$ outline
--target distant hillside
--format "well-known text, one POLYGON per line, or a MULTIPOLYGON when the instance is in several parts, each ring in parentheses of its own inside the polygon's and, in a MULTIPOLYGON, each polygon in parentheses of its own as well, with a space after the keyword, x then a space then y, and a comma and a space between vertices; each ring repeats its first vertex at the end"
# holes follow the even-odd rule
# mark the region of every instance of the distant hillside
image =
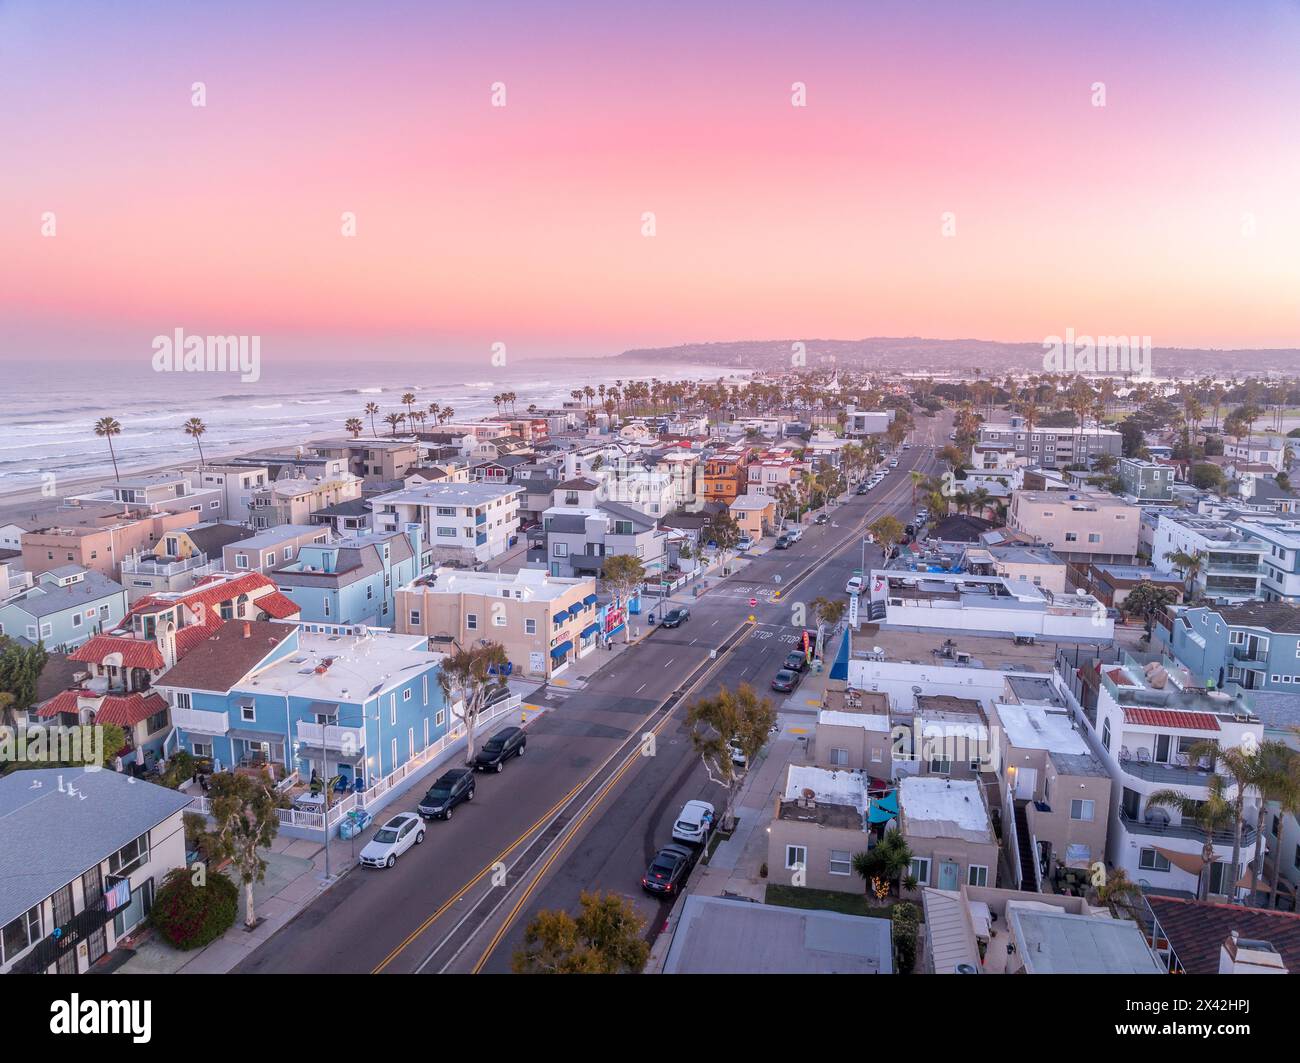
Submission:
MULTIPOLYGON (((964 372, 972 376, 977 368, 985 375, 995 377, 1012 370, 1043 370, 1044 349, 1041 343, 1012 343, 971 339, 946 340, 917 337, 880 337, 855 340, 804 339, 808 367, 834 363, 856 369, 906 368, 911 370, 964 372)), ((1271 371, 1294 373, 1300 370, 1300 349, 1234 350, 1154 347, 1152 354, 1153 372, 1156 376, 1235 373, 1241 375, 1271 371)), ((790 367, 793 340, 772 340, 685 344, 673 347, 628 350, 616 357, 642 362, 659 361, 710 364, 731 368, 772 369, 790 367)))

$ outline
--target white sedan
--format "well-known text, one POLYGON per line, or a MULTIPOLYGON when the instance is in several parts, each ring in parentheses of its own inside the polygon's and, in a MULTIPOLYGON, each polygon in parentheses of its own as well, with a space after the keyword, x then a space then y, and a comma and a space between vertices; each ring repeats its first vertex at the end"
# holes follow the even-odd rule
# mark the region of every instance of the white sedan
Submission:
POLYGON ((382 825, 360 853, 359 862, 362 866, 391 868, 399 857, 414 845, 421 843, 424 838, 424 829, 420 817, 414 813, 404 812, 392 817, 382 825))

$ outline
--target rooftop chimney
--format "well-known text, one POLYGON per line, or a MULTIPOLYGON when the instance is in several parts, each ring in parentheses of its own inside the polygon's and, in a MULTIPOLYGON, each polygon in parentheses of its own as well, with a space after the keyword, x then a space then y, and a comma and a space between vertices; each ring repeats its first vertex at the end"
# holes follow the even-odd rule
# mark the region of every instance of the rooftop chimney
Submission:
POLYGON ((243 625, 243 638, 247 639, 251 637, 251 623, 246 620, 243 625))
POLYGON ((1221 946, 1218 974, 1289 974, 1288 970, 1280 955, 1270 942, 1240 937, 1237 931, 1233 930, 1221 946))

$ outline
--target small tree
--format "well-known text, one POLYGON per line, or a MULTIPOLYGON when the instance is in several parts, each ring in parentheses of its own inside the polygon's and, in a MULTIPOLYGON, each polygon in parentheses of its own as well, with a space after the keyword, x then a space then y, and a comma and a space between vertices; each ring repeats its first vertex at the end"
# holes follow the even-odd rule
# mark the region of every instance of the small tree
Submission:
POLYGON ((870 525, 869 529, 874 539, 883 549, 886 561, 893 546, 902 540, 904 533, 903 525, 895 517, 887 515, 879 518, 870 525))
MULTIPOLYGON (((1198 878, 1197 900, 1207 900, 1209 888, 1209 868, 1215 862, 1214 834, 1231 828, 1236 814, 1233 804, 1227 797, 1224 778, 1217 774, 1211 777, 1207 797, 1203 802, 1175 789, 1163 789, 1150 794, 1147 804, 1177 810, 1183 823, 1197 826, 1204 835, 1202 851, 1202 870, 1198 878)), ((1239 867, 1232 870, 1234 876, 1240 873, 1239 867)))
POLYGON ((191 950, 209 944, 232 926, 237 916, 238 888, 224 874, 215 874, 199 879, 186 868, 177 868, 169 873, 156 895, 149 921, 170 945, 181 950, 191 950))
POLYGON ((731 812, 740 778, 733 760, 732 745, 743 755, 746 765, 751 764, 765 743, 776 721, 776 711, 768 697, 760 697, 749 684, 741 683, 734 693, 724 685, 715 697, 698 700, 688 711, 686 723, 691 733, 692 747, 700 756, 710 780, 727 789, 727 802, 722 818, 724 824, 730 825, 731 812))
POLYGON ((518 974, 612 974, 641 972, 648 960, 649 946, 642 936, 644 925, 629 900, 612 892, 603 895, 584 891, 580 896, 580 909, 576 918, 565 911, 543 910, 534 917, 526 929, 524 944, 512 957, 512 970, 518 974))
POLYGON ((917 941, 920 919, 919 909, 911 902, 903 902, 896 905, 891 913, 892 933, 897 971, 901 974, 910 974, 915 966, 917 941))
POLYGON ((711 517, 705 529, 705 542, 712 541, 716 543, 719 559, 724 566, 737 545, 741 534, 739 526, 728 511, 720 510, 711 517))
POLYGON ((444 698, 450 705, 453 716, 462 722, 465 728, 467 741, 465 763, 472 764, 475 756, 475 739, 478 720, 493 696, 507 686, 505 671, 508 661, 504 648, 498 642, 485 642, 478 645, 461 648, 443 660, 439 670, 438 683, 444 698))
POLYGON ((1166 606, 1176 601, 1178 594, 1170 587, 1159 587, 1154 584, 1144 582, 1129 592, 1119 607, 1122 615, 1137 617, 1143 620, 1146 636, 1150 638, 1155 620, 1164 610, 1166 606))
POLYGON ((230 860, 244 887, 246 904, 245 925, 250 928, 256 926, 253 895, 253 884, 264 880, 266 865, 261 850, 268 848, 278 833, 279 821, 275 810, 287 803, 275 789, 270 774, 264 771, 255 776, 232 772, 218 773, 212 777, 210 795, 211 814, 216 825, 211 835, 214 858, 230 860))
MULTIPOLYGON (((606 557, 603 567, 603 578, 606 585, 625 606, 631 596, 643 583, 646 575, 643 562, 635 556, 626 554, 619 554, 606 557)), ((631 627, 625 618, 624 630, 626 643, 631 641, 631 627)))
POLYGON ((886 895, 895 888, 904 874, 909 870, 913 855, 906 841, 897 829, 888 831, 875 846, 854 855, 852 859, 853 870, 862 878, 867 892, 871 894, 873 881, 884 883, 886 895))

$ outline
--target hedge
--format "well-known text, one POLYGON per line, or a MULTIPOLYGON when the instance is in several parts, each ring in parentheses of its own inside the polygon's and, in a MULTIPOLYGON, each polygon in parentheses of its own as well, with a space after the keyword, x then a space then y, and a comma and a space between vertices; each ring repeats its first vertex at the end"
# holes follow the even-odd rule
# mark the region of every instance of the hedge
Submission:
POLYGON ((238 911, 238 887, 222 873, 207 875, 204 886, 195 885, 190 869, 183 868, 171 871, 156 895, 151 915, 151 923, 172 946, 184 951, 201 947, 216 939, 234 924, 238 911))

